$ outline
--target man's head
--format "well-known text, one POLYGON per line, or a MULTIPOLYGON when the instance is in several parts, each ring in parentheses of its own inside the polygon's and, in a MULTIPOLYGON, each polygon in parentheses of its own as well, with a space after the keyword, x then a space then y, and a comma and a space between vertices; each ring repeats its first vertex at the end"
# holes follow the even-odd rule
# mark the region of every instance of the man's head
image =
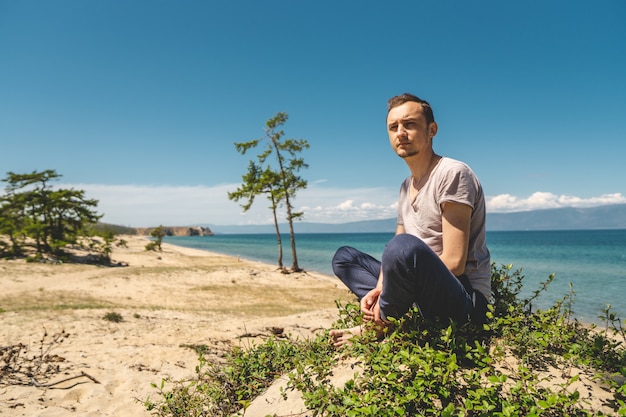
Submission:
POLYGON ((392 148, 401 158, 430 158, 432 154, 432 141, 438 130, 437 124, 434 120, 433 112, 428 102, 410 94, 404 94, 394 97, 388 100, 387 130, 392 148))
POLYGON ((408 93, 404 93, 393 97, 388 100, 388 114, 390 110, 407 102, 415 102, 421 104, 423 114, 426 119, 427 124, 431 124, 435 121, 434 116, 432 109, 430 105, 427 101, 420 98, 412 94, 408 93))

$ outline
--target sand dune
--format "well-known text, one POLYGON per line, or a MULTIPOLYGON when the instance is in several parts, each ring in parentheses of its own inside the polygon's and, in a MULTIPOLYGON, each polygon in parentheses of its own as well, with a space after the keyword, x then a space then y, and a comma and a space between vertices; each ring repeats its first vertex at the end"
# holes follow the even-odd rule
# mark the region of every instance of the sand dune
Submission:
MULTIPOLYGON (((193 346, 207 345, 211 354, 219 356, 234 345, 251 346, 279 330, 293 338, 308 338, 331 326, 338 316, 335 300, 354 300, 336 278, 311 273, 281 274, 274 266, 165 244, 162 252, 148 252, 143 249, 148 240, 138 237, 127 237, 128 247, 114 249, 113 259, 129 265, 125 267, 100 267, 91 265, 26 263, 22 260, 0 261, 1 292, 0 297, 0 364, 17 351, 6 350, 9 346, 18 350, 22 364, 34 366, 34 379, 23 373, 0 373, 0 416, 95 416, 137 417, 150 415, 142 403, 150 396, 158 397, 151 383, 159 384, 164 377, 176 380, 193 376, 198 359, 193 346), (105 320, 105 315, 119 315, 121 322, 105 320)), ((246 417, 309 415, 298 392, 290 392, 286 401, 280 393, 287 380, 283 377, 278 380, 246 410, 246 417)), ((611 395, 586 376, 575 386, 593 407, 601 408, 601 403, 611 395)), ((348 364, 339 364, 332 379, 339 385, 354 375, 354 368, 348 364)), ((556 384, 560 382, 555 372, 544 377, 556 384)))
MULTIPOLYGON (((115 248, 113 260, 128 263, 127 267, 110 268, 71 264, 57 265, 26 263, 22 261, 0 261, 3 289, 0 298, 0 348, 24 343, 30 357, 42 356, 42 351, 55 356, 60 372, 36 377, 37 386, 27 379, 0 382, 0 416, 150 416, 142 403, 148 396, 157 396, 151 385, 167 377, 175 379, 193 376, 198 354, 188 346, 208 345, 212 353, 219 354, 234 344, 249 345, 272 333, 272 327, 279 327, 292 337, 309 337, 333 323, 337 314, 334 299, 351 297, 333 278, 317 274, 302 273, 285 275, 272 266, 165 244, 161 253, 144 251, 145 238, 127 237, 128 248, 115 248), (124 320, 118 323, 102 319, 108 313, 118 313, 124 320), (72 378, 60 384, 55 382, 72 378)), ((272 412, 272 404, 258 408, 261 416, 272 412)))

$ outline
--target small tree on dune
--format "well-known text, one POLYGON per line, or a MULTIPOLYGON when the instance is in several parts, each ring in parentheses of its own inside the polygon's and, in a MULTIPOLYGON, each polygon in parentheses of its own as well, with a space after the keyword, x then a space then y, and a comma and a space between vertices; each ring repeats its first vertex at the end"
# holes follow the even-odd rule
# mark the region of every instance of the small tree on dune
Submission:
POLYGON ((162 241, 164 236, 166 235, 164 227, 160 225, 150 231, 150 236, 155 239, 144 246, 147 251, 162 251, 162 241))
POLYGON ((251 161, 247 173, 243 177, 243 182, 241 187, 233 193, 228 193, 231 200, 247 199, 247 203, 242 206, 246 212, 251 206, 256 195, 266 194, 271 203, 270 207, 273 213, 279 247, 279 267, 282 267, 282 247, 276 214, 278 207, 284 206, 286 211, 286 218, 289 226, 293 265, 291 269, 295 272, 302 271, 298 264, 293 221, 301 218, 304 213, 294 211, 293 201, 298 191, 307 187, 307 181, 297 175, 300 169, 309 167, 299 155, 303 150, 311 147, 305 139, 283 139, 284 133, 280 128, 285 124, 288 118, 287 113, 280 112, 266 122, 265 134, 263 138, 245 142, 235 143, 236 150, 244 156, 248 150, 255 148, 263 141, 267 142, 267 149, 257 156, 258 163, 251 161), (267 160, 273 154, 277 167, 273 169, 267 160))
POLYGON ((247 173, 242 176, 243 181, 242 185, 233 192, 228 192, 228 198, 235 201, 246 200, 240 204, 244 212, 248 211, 251 207, 257 195, 265 194, 270 202, 270 208, 272 212, 273 219, 277 241, 278 253, 278 257, 277 261, 279 269, 284 270, 283 259, 282 241, 278 221, 277 211, 281 199, 280 190, 274 185, 278 182, 277 174, 268 168, 264 169, 250 160, 247 173))

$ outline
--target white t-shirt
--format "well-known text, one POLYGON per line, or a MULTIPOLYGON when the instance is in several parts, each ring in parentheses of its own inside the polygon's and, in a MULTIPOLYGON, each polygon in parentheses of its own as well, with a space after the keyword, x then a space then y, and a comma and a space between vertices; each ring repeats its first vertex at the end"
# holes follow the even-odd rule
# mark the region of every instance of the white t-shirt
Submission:
POLYGON ((406 233, 420 237, 436 254, 441 255, 443 247, 442 234, 442 205, 447 202, 453 202, 468 205, 472 208, 468 253, 464 275, 468 277, 474 289, 481 292, 489 301, 491 289, 491 277, 490 254, 486 245, 486 236, 485 232, 486 216, 484 196, 482 188, 476 176, 468 166, 462 162, 447 157, 443 157, 434 168, 426 182, 419 191, 412 204, 409 195, 412 177, 408 177, 401 186, 398 204, 398 224, 403 225, 406 233))

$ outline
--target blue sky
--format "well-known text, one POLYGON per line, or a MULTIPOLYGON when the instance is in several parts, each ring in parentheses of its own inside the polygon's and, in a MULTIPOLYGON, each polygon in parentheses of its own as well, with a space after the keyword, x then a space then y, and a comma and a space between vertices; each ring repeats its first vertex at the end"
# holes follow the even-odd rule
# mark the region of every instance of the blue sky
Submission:
POLYGON ((202 1, 114 0, 0 1, 0 173, 53 169, 63 176, 58 185, 84 189, 89 197, 98 199, 104 221, 131 226, 209 224, 255 224, 271 222, 265 199, 258 200, 251 211, 243 215, 237 203, 227 200, 226 192, 236 189, 252 155, 240 156, 232 144, 262 137, 265 122, 279 111, 289 113, 285 137, 304 138, 312 145, 303 155, 310 167, 301 174, 310 184, 294 201, 309 222, 341 222, 394 217, 397 192, 409 169, 390 149, 385 128, 386 99, 401 92, 411 92, 431 101, 440 128, 434 146, 438 153, 468 162, 483 184, 490 212, 626 203, 626 3, 622 1, 486 1, 464 2, 440 1, 202 1))

